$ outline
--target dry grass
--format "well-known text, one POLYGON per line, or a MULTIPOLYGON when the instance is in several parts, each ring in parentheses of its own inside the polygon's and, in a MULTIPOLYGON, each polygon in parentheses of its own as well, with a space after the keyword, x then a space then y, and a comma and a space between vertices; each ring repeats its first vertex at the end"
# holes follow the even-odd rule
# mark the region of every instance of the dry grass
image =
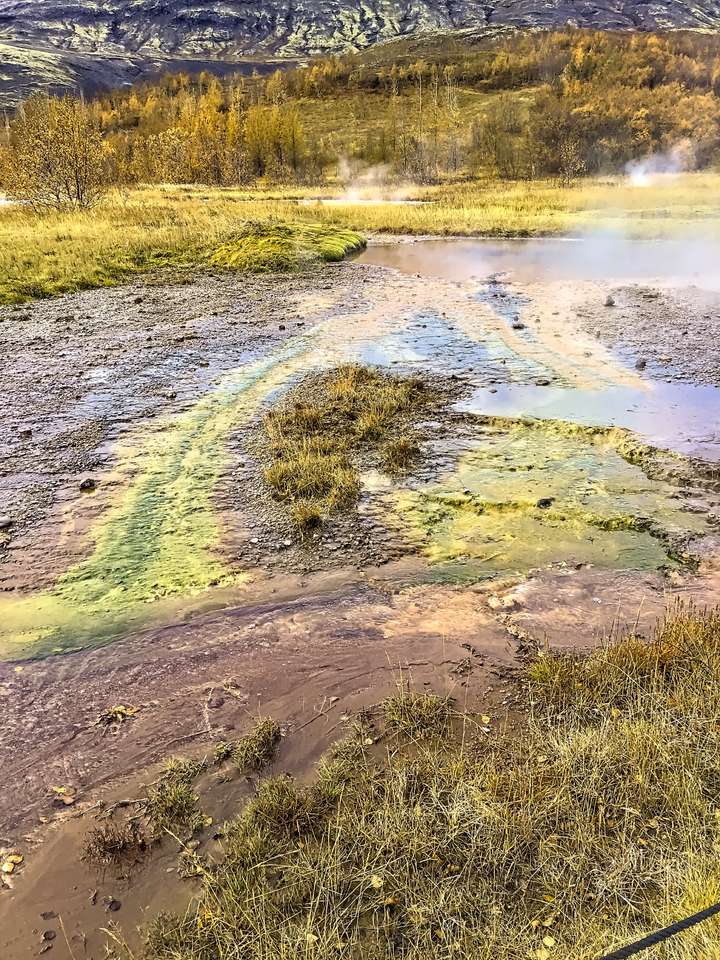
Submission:
POLYGON ((235 743, 231 756, 233 763, 243 772, 259 771, 266 767, 274 760, 281 737, 281 729, 278 723, 270 718, 259 718, 248 733, 235 743))
POLYGON ((258 272, 295 269, 341 258, 363 246, 362 237, 346 229, 299 219, 296 203, 260 199, 251 201, 238 192, 216 190, 206 195, 201 189, 190 192, 143 189, 123 194, 116 192, 92 212, 67 212, 38 215, 22 208, 10 207, 0 209, 0 303, 13 303, 91 288, 117 285, 137 274, 168 268, 187 273, 202 268, 258 272))
POLYGON ((346 253, 359 243, 357 233, 379 232, 450 235, 523 236, 582 233, 585 229, 620 230, 643 236, 669 236, 683 230, 718 232, 720 224, 720 175, 701 172, 678 178, 668 186, 637 189, 617 180, 589 180, 569 189, 547 181, 507 182, 480 180, 447 183, 427 188, 408 187, 407 195, 430 202, 411 206, 381 203, 366 205, 298 205, 303 198, 343 192, 339 186, 245 190, 178 186, 140 188, 125 192, 116 191, 93 212, 54 213, 39 217, 19 207, 0 208, 0 303, 18 303, 31 298, 120 283, 138 273, 165 267, 191 271, 215 258, 218 266, 240 269, 271 269, 304 263, 306 256, 332 260, 340 245, 346 253), (297 230, 289 242, 283 232, 289 224, 341 230, 341 235, 326 232, 297 244, 297 230), (281 232, 247 244, 247 225, 275 221, 281 232), (351 241, 343 231, 354 233, 351 241))
MULTIPOLYGON (((184 917, 160 917, 147 933, 144 960, 203 960, 241 956, 246 960, 409 958, 413 960, 516 960, 522 958, 586 960, 713 902, 720 897, 720 616, 685 610, 674 614, 649 646, 629 637, 586 658, 544 657, 530 669, 529 690, 533 710, 523 735, 458 738, 444 722, 445 706, 415 697, 385 703, 388 719, 402 728, 384 759, 366 751, 360 735, 340 744, 321 762, 314 782, 303 786, 286 777, 267 780, 228 831, 224 861, 214 869, 184 917), (434 733, 426 740, 416 738, 418 716, 434 733)), ((717 918, 677 938, 659 955, 669 960, 718 960, 720 923, 717 918)))
POLYGON ((452 713, 452 700, 448 697, 442 697, 429 693, 421 693, 408 689, 403 684, 396 694, 386 699, 382 705, 383 714, 387 730, 390 732, 410 737, 439 736, 445 735, 449 732, 452 713))
POLYGON ((351 456, 362 448, 380 444, 402 420, 429 398, 429 393, 417 379, 394 377, 372 368, 347 364, 302 384, 295 393, 267 416, 264 423, 272 460, 264 472, 264 477, 276 498, 291 505, 291 517, 302 535, 318 527, 326 514, 350 506, 360 494, 360 481, 351 456))
POLYGON ((420 458, 421 454, 420 446, 414 436, 404 435, 393 439, 384 444, 381 451, 383 468, 390 474, 397 474, 405 471, 420 458))
POLYGON ((143 804, 143 812, 154 839, 161 839, 168 834, 181 837, 188 836, 201 829, 205 822, 200 806, 200 799, 194 788, 194 782, 204 768, 203 762, 185 759, 174 759, 167 762, 159 779, 148 787, 148 792, 143 804))
POLYGON ((98 866, 118 865, 128 861, 141 859, 148 849, 149 840, 142 825, 137 820, 117 822, 110 819, 93 828, 85 838, 82 856, 83 861, 98 866))

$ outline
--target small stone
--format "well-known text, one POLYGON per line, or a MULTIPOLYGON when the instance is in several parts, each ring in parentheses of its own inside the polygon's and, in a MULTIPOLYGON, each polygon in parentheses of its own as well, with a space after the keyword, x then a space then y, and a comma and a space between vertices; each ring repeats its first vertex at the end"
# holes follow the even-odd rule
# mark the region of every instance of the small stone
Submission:
POLYGON ((91 492, 95 490, 97 486, 96 482, 93 478, 89 477, 82 480, 79 488, 81 492, 91 492))
POLYGON ((526 325, 520 320, 515 320, 512 324, 512 329, 520 331, 526 329, 526 325))
POLYGON ((536 385, 539 386, 543 387, 548 386, 551 384, 551 380, 544 378, 540 378, 535 381, 536 385))
POLYGON ((51 941, 55 939, 57 934, 55 930, 45 930, 42 935, 42 939, 46 941, 51 941))
POLYGON ((536 504, 537 508, 542 509, 548 509, 552 506, 554 502, 554 498, 546 497, 538 500, 536 504))
POLYGON ((18 429, 18 435, 20 438, 27 439, 32 436, 32 430, 26 427, 18 429))
POLYGON ((217 695, 210 698, 208 702, 208 708, 213 709, 218 709, 223 706, 224 702, 224 697, 217 695))
POLYGON ((0 530, 7 530, 12 526, 13 522, 11 517, 7 515, 0 515, 0 530))
POLYGON ((107 910, 111 912, 118 912, 121 908, 121 902, 114 898, 110 898, 107 902, 107 910))
POLYGON ((137 306, 143 302, 143 298, 142 296, 138 296, 134 298, 134 302, 137 306))
POLYGON ((616 301, 612 295, 608 295, 605 300, 605 304, 603 304, 607 307, 613 307, 616 305, 616 301))
POLYGON ((641 358, 636 361, 635 366, 636 370, 643 370, 647 367, 647 362, 645 359, 641 358))
POLYGON ((279 330, 281 331, 285 331, 286 329, 286 325, 284 324, 279 324, 279 330))

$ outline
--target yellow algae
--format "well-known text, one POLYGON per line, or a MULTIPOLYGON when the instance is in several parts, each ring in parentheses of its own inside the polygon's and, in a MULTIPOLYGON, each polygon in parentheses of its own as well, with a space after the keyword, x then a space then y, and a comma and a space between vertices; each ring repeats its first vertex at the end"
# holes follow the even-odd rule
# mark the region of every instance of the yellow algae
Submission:
POLYGON ((39 594, 0 597, 0 658, 17 659, 104 643, 133 621, 150 621, 180 598, 196 595, 215 585, 242 584, 250 577, 219 554, 222 531, 212 503, 214 487, 227 462, 226 441, 232 430, 255 413, 268 392, 282 385, 301 365, 312 336, 296 339, 291 347, 224 376, 215 388, 181 415, 155 425, 151 433, 118 451, 117 476, 125 490, 120 499, 97 523, 90 535, 90 555, 60 577, 54 587, 39 594))
POLYGON ((431 562, 475 561, 481 573, 522 572, 554 562, 579 562, 620 569, 656 569, 675 561, 687 536, 707 531, 705 518, 684 510, 675 486, 666 481, 649 477, 639 464, 642 445, 633 443, 622 431, 595 431, 553 422, 538 424, 504 420, 499 423, 485 423, 476 448, 462 455, 455 471, 436 485, 421 490, 403 491, 395 496, 395 505, 400 521, 431 562))

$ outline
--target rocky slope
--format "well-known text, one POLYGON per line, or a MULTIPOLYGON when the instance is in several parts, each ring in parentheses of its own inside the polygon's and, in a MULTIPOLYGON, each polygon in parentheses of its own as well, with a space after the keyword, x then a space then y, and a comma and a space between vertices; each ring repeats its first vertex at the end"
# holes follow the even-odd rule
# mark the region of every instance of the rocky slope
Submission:
POLYGON ((441 0, 261 0, 72 0, 66 4, 53 0, 0 0, 0 92, 11 95, 13 87, 25 92, 38 83, 89 88, 128 81, 143 72, 156 70, 168 57, 197 61, 224 61, 242 58, 301 58, 324 53, 362 49, 385 40, 427 32, 464 30, 475 31, 506 25, 523 28, 574 25, 601 28, 652 29, 678 28, 715 29, 720 25, 720 0, 702 0, 696 5, 684 0, 441 0))

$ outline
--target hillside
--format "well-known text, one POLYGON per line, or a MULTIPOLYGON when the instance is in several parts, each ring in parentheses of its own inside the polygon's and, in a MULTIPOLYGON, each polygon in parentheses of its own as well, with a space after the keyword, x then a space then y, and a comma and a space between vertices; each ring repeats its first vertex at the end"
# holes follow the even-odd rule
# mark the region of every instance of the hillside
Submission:
POLYGON ((79 0, 63 5, 53 0, 7 0, 0 11, 0 39, 3 65, 0 94, 8 104, 37 85, 91 91, 121 85, 142 75, 157 73, 160 67, 182 67, 188 61, 223 72, 223 64, 249 60, 248 69, 269 59, 302 59, 316 55, 360 50, 400 38, 455 32, 479 36, 498 28, 589 27, 596 29, 715 29, 720 23, 720 3, 708 0, 692 5, 682 0, 663 0, 650 4, 626 0, 548 0, 541 5, 525 0, 367 0, 360 5, 347 0, 276 0, 261 4, 236 0, 169 3, 162 0, 79 0))

